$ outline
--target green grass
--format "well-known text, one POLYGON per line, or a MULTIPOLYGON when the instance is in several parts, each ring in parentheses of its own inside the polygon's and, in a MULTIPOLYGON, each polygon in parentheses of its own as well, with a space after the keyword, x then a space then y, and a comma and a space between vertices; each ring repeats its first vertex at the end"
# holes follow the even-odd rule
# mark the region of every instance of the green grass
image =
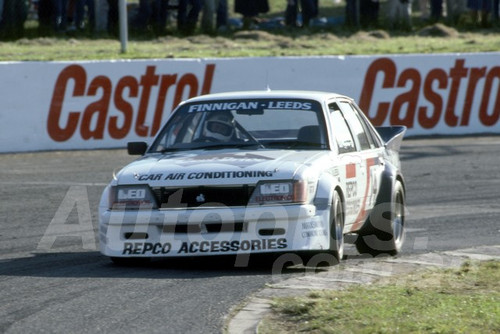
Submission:
MULTIPOLYGON (((497 25, 485 30, 471 26, 466 20, 455 30, 441 29, 447 34, 443 37, 421 34, 422 29, 429 24, 419 19, 419 13, 415 12, 414 27, 412 31, 388 31, 384 15, 385 1, 382 1, 380 27, 363 30, 350 29, 342 25, 326 28, 296 29, 278 29, 266 31, 241 31, 235 30, 212 36, 204 35, 199 32, 192 36, 182 36, 173 27, 163 36, 156 36, 150 31, 138 33, 131 32, 126 54, 121 52, 120 43, 117 38, 105 34, 55 35, 47 37, 38 37, 36 22, 31 21, 26 24, 26 37, 18 40, 0 42, 0 61, 102 60, 113 59, 139 59, 241 57, 353 55, 431 53, 452 53, 500 51, 500 30, 497 25)), ((320 2, 320 17, 344 17, 344 4, 336 4, 332 0, 320 2)), ((271 11, 260 17, 266 19, 282 16, 285 8, 285 0, 270 0, 271 11)), ((230 0, 230 17, 241 17, 232 11, 233 5, 230 0)))
POLYGON ((314 291, 306 297, 296 297, 278 298, 274 300, 272 316, 266 318, 260 329, 260 333, 269 334, 306 332, 311 333, 450 333, 500 333, 500 261, 489 261, 478 263, 466 263, 459 270, 429 271, 404 277, 392 278, 371 286, 356 286, 344 291, 314 291))
POLYGON ((185 38, 171 37, 164 37, 149 41, 129 41, 128 52, 124 54, 120 53, 120 44, 117 40, 99 39, 65 39, 49 38, 29 40, 24 39, 8 43, 0 43, 0 61, 40 61, 65 60, 144 59, 185 58, 243 57, 307 56, 388 54, 489 52, 500 50, 500 36, 486 35, 471 35, 461 38, 448 39, 431 37, 413 37, 409 44, 409 37, 396 37, 382 40, 361 33, 348 37, 339 37, 330 33, 319 33, 310 35, 284 36, 261 32, 236 33, 233 37, 194 36, 185 38))

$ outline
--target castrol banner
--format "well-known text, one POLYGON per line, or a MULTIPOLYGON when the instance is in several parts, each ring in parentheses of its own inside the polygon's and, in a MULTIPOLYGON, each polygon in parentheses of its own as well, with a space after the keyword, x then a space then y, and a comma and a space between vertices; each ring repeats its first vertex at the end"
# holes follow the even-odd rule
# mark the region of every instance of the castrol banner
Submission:
POLYGON ((189 97, 210 93, 245 90, 317 90, 335 92, 352 97, 375 125, 404 125, 408 127, 407 136, 500 133, 500 52, 472 54, 402 55, 305 57, 186 59, 74 62, 0 62, 0 152, 13 152, 50 150, 116 148, 125 147, 128 141, 151 141, 177 105, 189 97))

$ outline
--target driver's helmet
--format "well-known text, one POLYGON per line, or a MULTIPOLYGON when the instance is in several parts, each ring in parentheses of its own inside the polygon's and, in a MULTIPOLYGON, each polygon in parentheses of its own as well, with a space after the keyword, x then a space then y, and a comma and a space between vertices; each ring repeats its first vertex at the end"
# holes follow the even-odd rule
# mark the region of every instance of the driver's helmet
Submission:
POLYGON ((231 114, 223 113, 215 113, 209 116, 205 122, 203 134, 205 137, 209 137, 221 141, 229 141, 233 136, 235 130, 234 123, 234 119, 231 114))

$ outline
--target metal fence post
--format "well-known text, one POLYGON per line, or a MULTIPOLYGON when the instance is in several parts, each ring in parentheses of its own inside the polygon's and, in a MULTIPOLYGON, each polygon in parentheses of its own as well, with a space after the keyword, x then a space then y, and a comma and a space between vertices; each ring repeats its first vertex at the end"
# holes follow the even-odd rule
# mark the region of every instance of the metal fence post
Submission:
POLYGON ((126 53, 127 51, 128 35, 128 27, 127 6, 127 0, 119 0, 119 21, 120 33, 121 49, 121 53, 126 53))

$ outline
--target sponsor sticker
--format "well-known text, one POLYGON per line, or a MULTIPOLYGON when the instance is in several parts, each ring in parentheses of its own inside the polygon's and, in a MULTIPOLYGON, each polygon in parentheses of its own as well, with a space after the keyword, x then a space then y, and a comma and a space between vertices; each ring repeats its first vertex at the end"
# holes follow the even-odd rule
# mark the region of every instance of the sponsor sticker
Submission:
POLYGON ((232 179, 255 178, 268 178, 273 177, 274 173, 273 171, 257 170, 255 171, 228 171, 206 172, 177 173, 170 173, 165 176, 162 174, 149 174, 137 175, 136 178, 140 181, 150 181, 173 180, 184 180, 219 179, 232 179))
POLYGON ((220 102, 210 102, 190 105, 188 111, 189 113, 198 112, 222 111, 226 110, 243 111, 255 111, 257 112, 263 109, 273 109, 304 110, 312 110, 312 102, 284 101, 222 101, 220 102))
POLYGON ((181 254, 212 253, 222 253, 244 251, 251 251, 274 250, 286 249, 288 245, 286 238, 270 239, 236 240, 226 240, 220 241, 210 240, 202 241, 182 242, 178 250, 172 250, 172 243, 132 242, 125 242, 123 246, 122 255, 164 255, 172 253, 181 254))

